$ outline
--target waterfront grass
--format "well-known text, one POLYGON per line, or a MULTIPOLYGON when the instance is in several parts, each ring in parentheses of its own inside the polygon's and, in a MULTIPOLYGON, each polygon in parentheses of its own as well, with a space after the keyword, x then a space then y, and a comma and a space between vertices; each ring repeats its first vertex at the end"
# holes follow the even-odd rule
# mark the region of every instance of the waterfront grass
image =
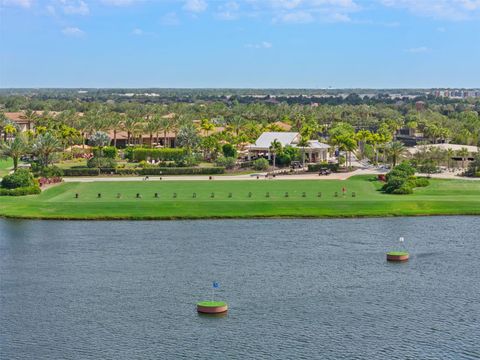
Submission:
POLYGON ((234 181, 229 180, 197 181, 176 181, 88 182, 65 183, 46 190, 39 195, 22 197, 0 197, 0 216, 25 218, 80 219, 167 219, 283 217, 351 217, 429 215, 480 215, 480 182, 475 181, 431 179, 431 186, 417 189, 410 195, 387 195, 379 191, 382 184, 376 181, 371 181, 371 176, 357 176, 344 181, 336 180, 266 180, 234 181), (343 197, 342 188, 347 188, 347 193, 343 197), (153 195, 158 192, 158 199, 153 195), (79 198, 75 198, 75 194, 79 194, 79 198))

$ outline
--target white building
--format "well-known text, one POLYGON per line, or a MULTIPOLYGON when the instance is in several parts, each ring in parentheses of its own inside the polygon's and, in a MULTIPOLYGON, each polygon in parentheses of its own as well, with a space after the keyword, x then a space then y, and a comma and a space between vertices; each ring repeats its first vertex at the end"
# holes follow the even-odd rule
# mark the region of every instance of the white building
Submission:
MULTIPOLYGON (((300 140, 300 134, 297 132, 265 132, 256 140, 255 144, 249 145, 247 148, 249 161, 254 156, 267 156, 268 159, 272 158, 270 149, 272 142, 277 141, 283 146, 281 147, 290 146, 300 148, 298 144, 300 140)), ((311 163, 323 162, 329 160, 329 152, 330 146, 326 144, 322 143, 317 140, 309 140, 308 145, 304 148, 307 160, 311 163)))

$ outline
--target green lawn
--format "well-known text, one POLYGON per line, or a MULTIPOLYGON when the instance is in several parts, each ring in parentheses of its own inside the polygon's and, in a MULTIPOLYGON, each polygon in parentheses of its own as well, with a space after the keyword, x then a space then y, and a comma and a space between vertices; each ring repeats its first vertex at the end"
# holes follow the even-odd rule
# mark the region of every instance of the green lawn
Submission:
POLYGON ((10 158, 9 158, 5 160, 4 159, 0 159, 0 177, 2 177, 7 174, 8 174, 9 170, 13 167, 13 160, 10 158))
POLYGON ((164 219, 187 218, 237 218, 260 217, 337 217, 463 214, 480 215, 480 182, 460 180, 431 180, 431 185, 425 188, 417 189, 413 195, 387 195, 377 191, 382 184, 372 180, 367 176, 357 176, 345 181, 333 180, 274 180, 230 181, 215 180, 211 181, 166 181, 152 180, 141 182, 112 182, 66 183, 46 190, 41 195, 15 198, 11 197, 0 197, 0 216, 38 218, 79 219, 164 219), (342 196, 342 187, 347 189, 347 194, 342 196), (79 193, 79 199, 75 198, 75 193, 79 193), (135 198, 138 192, 142 198, 135 198), (153 193, 158 193, 159 197, 155 198, 153 193), (97 198, 98 193, 102 194, 101 198, 97 198), (338 198, 333 195, 338 192, 338 198))

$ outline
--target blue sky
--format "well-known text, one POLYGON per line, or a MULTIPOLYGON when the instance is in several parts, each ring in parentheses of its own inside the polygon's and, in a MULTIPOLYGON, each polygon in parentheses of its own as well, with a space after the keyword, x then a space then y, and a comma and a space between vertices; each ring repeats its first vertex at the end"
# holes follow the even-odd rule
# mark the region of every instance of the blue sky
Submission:
POLYGON ((348 88, 480 87, 480 0, 188 0, 0 0, 0 87, 219 87, 348 88))

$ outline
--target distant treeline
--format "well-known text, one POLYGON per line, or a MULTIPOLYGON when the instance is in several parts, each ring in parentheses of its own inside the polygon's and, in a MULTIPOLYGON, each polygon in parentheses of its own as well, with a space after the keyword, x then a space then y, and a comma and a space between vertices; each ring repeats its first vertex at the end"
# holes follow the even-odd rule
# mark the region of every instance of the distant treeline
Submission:
POLYGON ((401 103, 412 104, 418 101, 425 101, 431 104, 457 104, 476 105, 480 104, 480 98, 472 99, 457 99, 438 97, 429 94, 430 89, 381 89, 377 90, 365 89, 241 89, 157 89, 150 89, 0 89, 0 105, 3 105, 5 111, 16 111, 24 109, 59 111, 70 109, 82 111, 87 103, 135 103, 142 104, 205 103, 220 102, 228 106, 236 103, 245 104, 263 103, 269 105, 281 104, 296 105, 373 105, 384 104, 389 105, 401 103))

